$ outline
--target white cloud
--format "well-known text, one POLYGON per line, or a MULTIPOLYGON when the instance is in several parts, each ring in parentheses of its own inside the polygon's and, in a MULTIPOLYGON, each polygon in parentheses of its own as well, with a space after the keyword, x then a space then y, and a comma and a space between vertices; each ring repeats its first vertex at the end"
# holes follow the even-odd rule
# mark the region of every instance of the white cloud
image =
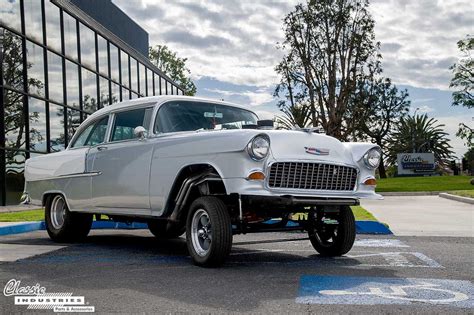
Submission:
POLYGON ((273 98, 272 94, 267 89, 261 88, 257 89, 255 92, 246 90, 247 91, 233 91, 217 89, 207 88, 204 90, 207 92, 214 93, 220 95, 224 98, 237 97, 244 97, 248 99, 247 105, 254 106, 258 106, 267 103, 272 102, 273 98))

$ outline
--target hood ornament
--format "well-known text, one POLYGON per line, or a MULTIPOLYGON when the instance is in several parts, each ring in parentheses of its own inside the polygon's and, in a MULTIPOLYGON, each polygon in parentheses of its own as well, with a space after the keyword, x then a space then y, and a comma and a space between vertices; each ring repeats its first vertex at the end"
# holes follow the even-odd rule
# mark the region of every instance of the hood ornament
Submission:
POLYGON ((330 150, 329 149, 321 148, 307 147, 303 147, 305 148, 305 152, 309 154, 316 155, 329 155, 330 150))

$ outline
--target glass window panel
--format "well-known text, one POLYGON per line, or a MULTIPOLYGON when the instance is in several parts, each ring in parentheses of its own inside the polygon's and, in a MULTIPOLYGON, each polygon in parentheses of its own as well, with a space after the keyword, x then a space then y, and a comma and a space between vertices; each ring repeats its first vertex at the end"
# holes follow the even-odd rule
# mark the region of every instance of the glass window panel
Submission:
POLYGON ((138 91, 138 73, 137 62, 134 58, 130 57, 130 65, 131 79, 130 88, 134 91, 138 91))
POLYGON ((65 107, 49 103, 50 119, 50 148, 51 152, 57 152, 65 149, 65 145, 64 122, 64 108, 65 107))
POLYGON ((134 129, 138 126, 144 126, 145 108, 133 110, 117 113, 115 116, 114 126, 112 130, 112 141, 118 141, 127 140, 135 138, 134 133, 134 129))
POLYGON ((10 27, 20 32, 21 32, 21 21, 20 4, 20 0, 0 0, 0 19, 5 25, 10 27))
POLYGON ((146 69, 144 65, 140 63, 139 64, 139 90, 140 88, 139 93, 146 96, 146 69))
POLYGON ((101 76, 99 77, 100 93, 100 108, 104 107, 108 105, 109 105, 109 97, 110 99, 109 90, 109 80, 106 79, 101 76))
MULTIPOLYGON (((6 30, 4 33, 3 47, 4 46, 2 66, 3 66, 3 84, 17 90, 23 90, 23 70, 22 43, 21 38, 6 30)), ((0 29, 0 31, 4 29, 0 29)))
POLYGON ((48 83, 49 99, 59 102, 63 103, 63 87, 62 58, 58 55, 52 52, 48 52, 48 83))
POLYGON ((88 126, 82 132, 77 138, 74 143, 71 147, 93 146, 104 142, 106 134, 108 121, 108 115, 102 119, 98 121, 93 122, 88 126))
POLYGON ((47 152, 46 117, 45 102, 41 100, 31 97, 30 96, 28 100, 29 112, 29 132, 30 142, 29 146, 30 150, 43 152, 47 152))
POLYGON ((129 65, 128 54, 124 53, 126 52, 121 51, 121 80, 122 80, 121 84, 127 87, 129 87, 129 65))
POLYGON ((119 96, 120 91, 120 87, 119 85, 112 82, 111 85, 111 104, 119 102, 120 98, 120 94, 119 96))
POLYGON ((37 0, 24 0, 25 29, 25 34, 31 38, 35 39, 41 43, 43 43, 43 35, 42 14, 41 1, 37 0))
POLYGON ((98 46, 99 66, 99 72, 104 75, 104 76, 109 77, 108 66, 108 61, 107 42, 102 36, 98 35, 98 46))
POLYGON ((24 165, 26 158, 26 153, 21 151, 11 150, 5 150, 6 158, 5 162, 6 196, 6 204, 9 205, 18 204, 24 188, 24 165))
POLYGON ((81 23, 80 24, 80 36, 81 58, 81 63, 91 69, 96 69, 95 46, 95 33, 88 27, 81 23))
POLYGON ((161 85, 160 83, 161 92, 160 95, 166 95, 166 80, 162 78, 160 78, 161 85))
POLYGON ((58 7, 49 1, 44 1, 45 5, 46 25, 47 39, 47 43, 48 47, 53 49, 57 51, 57 52, 61 52, 61 39, 60 16, 60 12, 58 7))
POLYGON ((28 92, 35 95, 44 96, 44 50, 42 47, 35 44, 29 41, 26 41, 27 59, 28 92))
POLYGON ((120 72, 119 65, 119 51, 117 47, 110 43, 109 42, 110 56, 110 74, 111 78, 117 82, 119 82, 119 70, 120 72))
POLYGON ((155 84, 154 89, 154 95, 160 95, 160 90, 159 88, 160 84, 160 78, 158 74, 154 73, 153 72, 155 84))
POLYGON ((25 119, 23 107, 23 95, 19 93, 10 90, 4 89, 4 100, 5 138, 5 147, 16 148, 25 148, 25 119))
POLYGON ((63 12, 64 34, 65 54, 69 57, 75 59, 73 60, 78 60, 77 51, 77 30, 76 19, 71 16, 65 12, 63 12))
POLYGON ((82 71, 82 89, 83 105, 83 109, 91 113, 97 110, 97 75, 90 71, 83 68, 82 71))
POLYGON ((122 87, 121 89, 122 91, 121 90, 122 94, 122 101, 128 100, 130 97, 130 91, 127 89, 122 87))
POLYGON ((149 69, 147 69, 147 96, 152 96, 154 95, 153 90, 153 72, 149 69))
POLYGON ((67 117, 68 121, 67 128, 67 133, 68 137, 67 142, 71 141, 71 140, 79 126, 81 122, 80 117, 80 111, 67 108, 67 117))
POLYGON ((67 99, 67 105, 77 108, 80 108, 79 101, 79 66, 74 63, 66 60, 66 77, 67 99))

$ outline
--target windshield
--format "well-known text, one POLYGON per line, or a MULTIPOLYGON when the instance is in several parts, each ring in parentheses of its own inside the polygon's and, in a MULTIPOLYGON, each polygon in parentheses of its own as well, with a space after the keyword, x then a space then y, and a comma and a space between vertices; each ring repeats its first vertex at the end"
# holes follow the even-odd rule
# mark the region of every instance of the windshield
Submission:
POLYGON ((210 103, 186 101, 172 101, 161 106, 158 112, 155 123, 155 133, 164 133, 185 131, 208 130, 231 129, 241 129, 243 125, 256 125, 258 118, 254 113, 246 110, 234 107, 210 103))

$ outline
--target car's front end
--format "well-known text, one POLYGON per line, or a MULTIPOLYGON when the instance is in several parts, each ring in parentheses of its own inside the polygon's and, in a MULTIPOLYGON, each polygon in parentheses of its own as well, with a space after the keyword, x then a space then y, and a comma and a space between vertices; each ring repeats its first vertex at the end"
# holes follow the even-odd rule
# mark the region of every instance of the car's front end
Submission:
POLYGON ((374 144, 366 143, 343 143, 332 137, 306 130, 256 130, 245 149, 246 159, 240 159, 238 165, 233 165, 227 169, 222 169, 224 181, 227 191, 244 196, 253 196, 270 201, 274 198, 285 198, 296 203, 302 200, 315 203, 319 200, 329 203, 347 203, 356 204, 360 198, 381 199, 382 197, 375 193, 376 180, 375 172, 380 160, 380 148, 374 144))

